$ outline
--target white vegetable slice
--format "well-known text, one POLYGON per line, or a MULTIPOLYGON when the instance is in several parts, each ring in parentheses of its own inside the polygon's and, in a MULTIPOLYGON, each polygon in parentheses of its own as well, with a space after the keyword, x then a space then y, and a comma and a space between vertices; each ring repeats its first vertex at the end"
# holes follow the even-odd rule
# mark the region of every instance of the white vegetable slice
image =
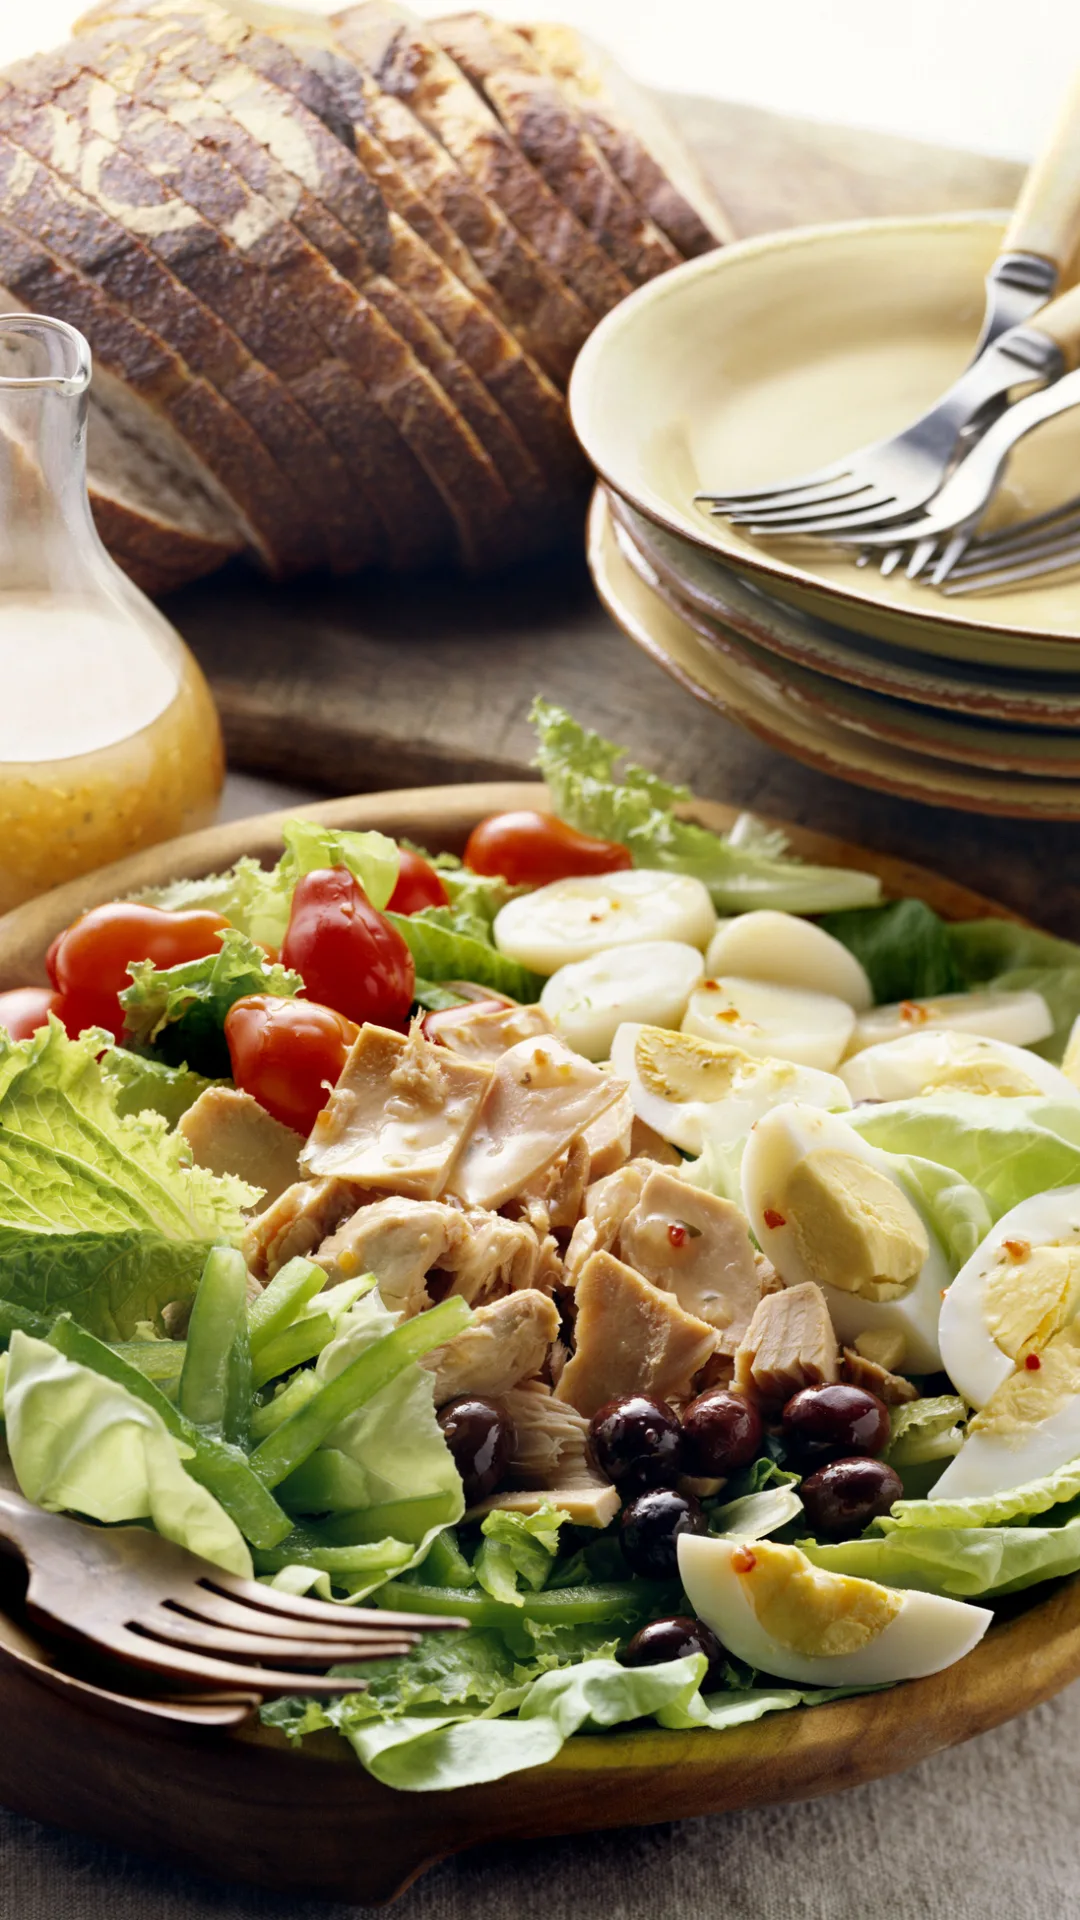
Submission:
POLYGON ((784 1059, 832 1073, 843 1057, 855 1027, 855 1014, 846 1002, 834 996, 733 976, 709 977, 692 995, 681 1030, 721 1044, 734 1045, 757 1057, 784 1059))
POLYGON ((494 941, 503 953, 540 974, 551 975, 563 967, 614 947, 662 941, 686 943, 703 952, 715 928, 717 916, 705 886, 691 877, 647 868, 560 880, 508 902, 494 922, 494 941))
POLYGON ((735 976, 793 986, 839 997, 860 1014, 873 1006, 873 991, 863 966, 841 942, 810 921, 782 911, 755 910, 720 924, 706 954, 706 967, 710 976, 735 976))
POLYGON ((795 1100, 833 1110, 845 1110, 852 1102, 841 1078, 785 1060, 760 1059, 729 1043, 719 1046, 689 1034, 668 1032, 628 1022, 619 1027, 611 1046, 611 1069, 628 1084, 635 1113, 665 1139, 689 1153, 700 1154, 707 1138, 721 1144, 745 1139, 758 1119, 773 1106, 795 1100))
POLYGON ((1030 1046, 1050 1036, 1054 1022, 1043 995, 1029 989, 1011 991, 990 989, 880 1005, 858 1019, 848 1050, 849 1057, 869 1047, 892 1041, 933 1024, 960 1032, 974 1033, 1022 1047, 1030 1046))
POLYGON ((664 1027, 679 1027, 691 993, 704 976, 704 963, 699 949, 682 942, 658 941, 608 949, 583 961, 571 963, 549 977, 539 1002, 567 1044, 590 1060, 606 1060, 619 1025, 629 1021, 664 1027))
POLYGON ((1060 1069, 1031 1051, 1000 1040, 930 1024, 900 1038, 862 1049, 842 1065, 839 1071, 854 1100, 899 1101, 955 1092, 1020 1097, 1039 1095, 1075 1100, 1079 1091, 1060 1069))

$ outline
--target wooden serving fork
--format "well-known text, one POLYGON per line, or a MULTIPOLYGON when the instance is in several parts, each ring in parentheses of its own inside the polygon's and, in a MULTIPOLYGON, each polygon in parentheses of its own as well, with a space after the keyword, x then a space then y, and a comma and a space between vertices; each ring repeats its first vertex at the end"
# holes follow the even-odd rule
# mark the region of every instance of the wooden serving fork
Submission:
POLYGON ((148 1529, 136 1526, 98 1527, 38 1508, 16 1493, 0 1487, 0 1546, 14 1550, 27 1566, 26 1614, 32 1622, 148 1673, 207 1692, 222 1689, 269 1697, 292 1693, 339 1694, 362 1691, 365 1683, 354 1677, 330 1675, 319 1669, 405 1654, 417 1644, 420 1631, 466 1628, 465 1619, 346 1607, 289 1594, 229 1574, 148 1529))

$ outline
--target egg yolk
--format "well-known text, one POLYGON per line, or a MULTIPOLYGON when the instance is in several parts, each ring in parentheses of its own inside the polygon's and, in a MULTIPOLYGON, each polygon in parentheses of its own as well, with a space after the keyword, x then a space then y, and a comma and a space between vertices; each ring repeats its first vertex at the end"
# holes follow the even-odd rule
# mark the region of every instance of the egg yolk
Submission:
POLYGON ((947 1092, 971 1093, 984 1096, 1017 1097, 1037 1095, 1040 1090, 1036 1083, 1009 1062, 991 1054, 974 1053, 966 1057, 955 1058, 931 1073, 922 1091, 923 1095, 947 1092))
POLYGON ((968 1425, 967 1436, 979 1433, 1001 1437, 1019 1434, 1041 1424, 1058 1412, 1080 1393, 1080 1323, 1074 1322, 1051 1337, 1038 1356, 1041 1365, 1031 1371, 1023 1365, 1000 1386, 968 1425))
POLYGON ((819 1284, 828 1284, 873 1302, 903 1297, 914 1284, 930 1253, 928 1237, 920 1217, 896 1183, 883 1171, 841 1148, 824 1147, 811 1150, 794 1164, 777 1205, 789 1225, 805 1268, 819 1284))
POLYGON ((1072 1318, 1080 1301, 1080 1246, 1043 1246, 1033 1247, 1024 1259, 1014 1259, 1006 1247, 986 1281, 984 1313, 986 1327, 1000 1349, 1018 1364, 1031 1352, 1040 1351, 1072 1318))
POLYGON ((709 1103, 723 1099, 745 1075, 759 1070, 759 1063, 736 1046, 726 1047, 692 1035, 682 1035, 654 1027, 644 1027, 635 1045, 634 1062, 642 1085, 649 1093, 673 1102, 699 1101, 709 1103))
POLYGON ((743 1592, 763 1630, 780 1646, 803 1655, 841 1656, 857 1652, 876 1639, 900 1612, 904 1596, 867 1580, 827 1572, 813 1566, 797 1548, 766 1540, 753 1542, 751 1567, 737 1570, 743 1592))

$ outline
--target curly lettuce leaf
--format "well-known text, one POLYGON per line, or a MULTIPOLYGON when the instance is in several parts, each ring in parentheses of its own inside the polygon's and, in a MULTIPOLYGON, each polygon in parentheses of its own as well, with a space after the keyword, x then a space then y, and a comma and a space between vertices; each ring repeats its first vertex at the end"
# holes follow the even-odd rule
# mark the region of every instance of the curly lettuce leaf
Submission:
POLYGON ((878 1523, 886 1532, 896 1528, 989 1528, 1040 1515, 1057 1505, 1070 1502, 1080 1497, 1080 1461, 1079 1457, 1054 1470, 1052 1474, 1016 1487, 989 1494, 964 1497, 897 1501, 891 1510, 889 1518, 878 1523))
POLYGON ((125 1018, 125 1037, 136 1047, 153 1047, 166 1064, 191 1066, 210 1078, 228 1078, 232 1069, 224 1034, 224 1020, 235 1001, 251 993, 293 998, 303 987, 301 975, 269 960, 261 948, 245 934, 232 928, 223 935, 219 953, 158 970, 151 961, 134 962, 129 969, 132 983, 120 996, 125 1018))
POLYGON ((924 1158, 950 1170, 983 1195, 994 1221, 1021 1201, 1049 1189, 1080 1183, 1080 1101, 1041 1096, 985 1098, 977 1095, 951 1094, 853 1109, 848 1119, 865 1139, 890 1153, 924 1158))
POLYGON ((445 980, 470 982, 491 988, 513 1000, 530 1004, 538 1000, 544 979, 501 953, 490 941, 489 930, 481 926, 470 910, 460 916, 454 907, 426 908, 409 916, 390 911, 386 916, 404 938, 412 954, 417 974, 426 988, 445 980))
POLYGON ((160 1114, 173 1127, 204 1090, 217 1083, 184 1065, 172 1066, 148 1055, 141 1055, 121 1046, 107 1048, 101 1058, 102 1068, 117 1088, 116 1101, 117 1110, 122 1116, 150 1111, 160 1114))
POLYGON ((495 1599, 516 1606, 524 1605, 519 1583, 535 1592, 544 1586, 558 1552, 560 1528, 568 1516, 546 1504, 537 1512, 528 1515, 495 1509, 484 1518, 481 1527, 482 1540, 472 1568, 480 1586, 495 1599))
POLYGON ((892 1003, 907 999, 920 999, 960 990, 965 985, 945 922, 924 902, 912 897, 877 906, 826 914, 819 918, 819 924, 853 953, 867 972, 876 1003, 892 1003))
POLYGON ((144 890, 137 898, 170 910, 205 908, 221 913, 233 927, 254 942, 275 951, 280 948, 287 929, 293 891, 298 879, 309 871, 344 864, 363 887, 372 904, 381 909, 388 902, 397 879, 399 860, 396 842, 381 833, 332 828, 300 817, 286 821, 281 832, 286 849, 275 867, 265 870, 255 859, 244 857, 225 873, 144 890))
POLYGON ((753 831, 735 831, 725 837, 677 816, 676 808, 692 799, 688 789, 669 783, 631 762, 620 768, 623 750, 575 721, 565 710, 538 697, 530 713, 538 738, 537 766, 542 773, 558 815, 578 830, 625 844, 637 865, 690 874, 704 883, 722 914, 767 907, 807 914, 872 905, 881 897, 877 877, 854 870, 810 866, 777 851, 774 835, 764 843, 753 831))
POLYGON ((884 1456, 896 1469, 947 1460, 960 1451, 967 1414, 965 1402, 957 1395, 944 1395, 910 1401, 890 1409, 890 1439, 884 1456))
POLYGON ((149 1519, 159 1533, 231 1572, 250 1578, 253 1564, 241 1533, 214 1496, 185 1471, 182 1457, 190 1451, 169 1432, 159 1415, 118 1383, 61 1355, 49 1344, 18 1331, 12 1335, 4 1378, 3 1405, 8 1449, 18 1484, 28 1499, 50 1511, 70 1511, 106 1523, 149 1519))
POLYGON ((16 1044, 0 1034, 0 1269, 4 1297, 14 1305, 52 1317, 65 1311, 105 1340, 131 1339, 140 1321, 156 1321, 164 1305, 193 1298, 210 1246, 237 1237, 243 1225, 242 1209, 256 1203, 257 1191, 192 1165, 186 1142, 158 1114, 119 1115, 116 1084, 96 1060, 103 1036, 91 1031, 72 1041, 54 1019, 30 1039, 16 1044))

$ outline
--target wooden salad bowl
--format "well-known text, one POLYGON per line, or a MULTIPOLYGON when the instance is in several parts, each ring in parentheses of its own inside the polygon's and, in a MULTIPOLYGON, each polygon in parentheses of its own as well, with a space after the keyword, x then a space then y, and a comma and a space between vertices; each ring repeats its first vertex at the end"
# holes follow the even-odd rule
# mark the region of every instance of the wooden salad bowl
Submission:
MULTIPOLYGON (((188 1731, 103 1715, 89 1692, 47 1685, 16 1656, 27 1647, 26 1630, 0 1610, 0 1800, 23 1813, 229 1880, 364 1904, 390 1899, 441 1857, 486 1840, 539 1838, 811 1798, 895 1773, 1048 1699, 1080 1673, 1080 1575, 1009 1603, 983 1642, 957 1666, 928 1678, 808 1710, 795 1708, 725 1732, 650 1729, 571 1738, 551 1764, 481 1786, 412 1796, 382 1786, 363 1771, 342 1739, 324 1732, 293 1749, 278 1732, 253 1724, 229 1731, 188 1731)), ((80 910, 148 884, 220 870, 243 852, 274 860, 285 814, 269 814, 179 839, 66 885, 0 920, 0 989, 44 979, 44 954, 52 936, 80 910)), ((472 824, 489 812, 545 802, 542 786, 491 784, 404 790, 337 800, 301 810, 326 823, 407 835, 435 849, 459 850, 472 824)), ((874 870, 890 895, 918 894, 946 918, 1017 917, 971 890, 914 865, 793 827, 792 849, 809 860, 874 870)), ((698 802, 693 815, 721 831, 732 825, 734 809, 698 802)))

